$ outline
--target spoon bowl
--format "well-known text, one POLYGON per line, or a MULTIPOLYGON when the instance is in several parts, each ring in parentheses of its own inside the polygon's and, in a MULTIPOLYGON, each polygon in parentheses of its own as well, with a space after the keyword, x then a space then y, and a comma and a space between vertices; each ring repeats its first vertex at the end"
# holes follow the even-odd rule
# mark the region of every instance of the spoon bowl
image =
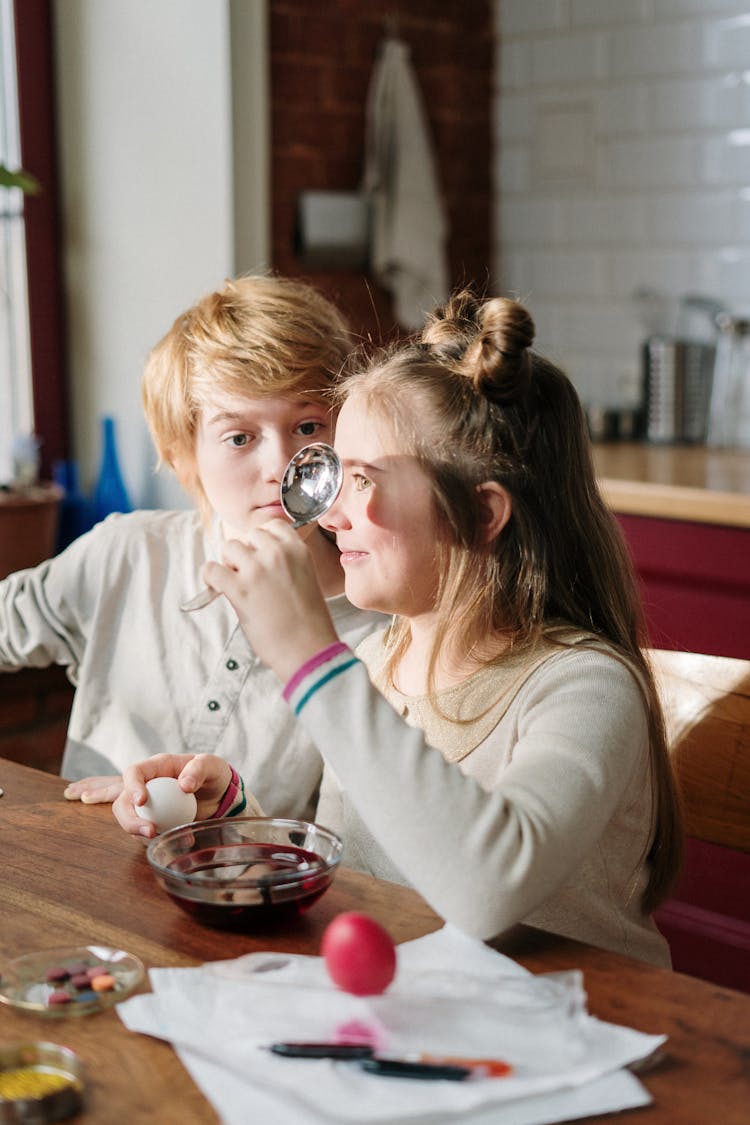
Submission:
MULTIPOLYGON (((303 447, 292 457, 283 474, 280 487, 280 500, 282 507, 296 529, 318 519, 331 507, 338 495, 343 481, 343 471, 340 459, 332 446, 322 442, 315 442, 303 447)), ((179 607, 184 612, 192 612, 210 604, 218 596, 218 592, 208 587, 179 607)))

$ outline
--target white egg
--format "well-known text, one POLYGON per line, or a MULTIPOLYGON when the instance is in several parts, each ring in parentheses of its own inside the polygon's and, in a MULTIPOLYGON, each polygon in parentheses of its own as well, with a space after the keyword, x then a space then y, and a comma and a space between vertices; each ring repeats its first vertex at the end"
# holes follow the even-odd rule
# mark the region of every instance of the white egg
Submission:
POLYGON ((159 833, 180 825, 193 822, 196 818, 197 802, 193 793, 184 793, 175 777, 158 777, 145 783, 148 794, 147 802, 140 806, 136 806, 136 811, 141 818, 153 822, 159 833))

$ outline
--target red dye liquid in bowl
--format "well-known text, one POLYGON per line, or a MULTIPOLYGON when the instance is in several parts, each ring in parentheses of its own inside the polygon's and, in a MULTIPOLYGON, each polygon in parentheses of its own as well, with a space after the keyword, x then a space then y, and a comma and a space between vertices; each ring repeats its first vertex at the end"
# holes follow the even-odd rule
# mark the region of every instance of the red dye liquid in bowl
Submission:
POLYGON ((147 849, 147 857, 155 876, 163 889, 180 907, 198 921, 216 927, 250 930, 283 920, 294 920, 311 907, 330 885, 342 855, 343 844, 338 836, 322 826, 306 821, 278 818, 247 817, 210 820, 174 828, 151 840, 147 849))
POLYGON ((172 900, 198 921, 211 926, 237 928, 274 922, 284 917, 301 915, 315 903, 329 886, 333 872, 319 856, 303 848, 287 844, 255 842, 246 844, 202 849, 169 863, 169 870, 182 875, 178 889, 173 885, 166 888, 172 900))

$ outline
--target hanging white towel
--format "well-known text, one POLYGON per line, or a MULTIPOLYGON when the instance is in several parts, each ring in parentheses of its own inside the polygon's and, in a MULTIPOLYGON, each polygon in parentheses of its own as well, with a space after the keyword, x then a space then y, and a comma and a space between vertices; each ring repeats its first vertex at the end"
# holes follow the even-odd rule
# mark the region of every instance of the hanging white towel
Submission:
POLYGON ((396 37, 385 38, 372 74, 367 102, 367 124, 364 187, 372 199, 371 265, 375 279, 393 295, 396 319, 402 327, 413 331, 423 326, 427 312, 448 297, 449 285, 445 246, 448 226, 438 182, 426 115, 409 57, 409 47, 396 37))

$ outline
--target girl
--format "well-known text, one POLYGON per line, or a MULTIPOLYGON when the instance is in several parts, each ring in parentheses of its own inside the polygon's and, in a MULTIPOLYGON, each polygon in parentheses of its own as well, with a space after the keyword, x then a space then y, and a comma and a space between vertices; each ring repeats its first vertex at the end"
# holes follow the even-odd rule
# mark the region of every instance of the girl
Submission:
MULTIPOLYGON (((662 965, 670 963, 668 949, 650 916, 669 889, 680 859, 679 813, 655 686, 640 644, 642 632, 635 582, 617 527, 597 491, 582 410, 570 381, 531 349, 534 323, 520 303, 501 299, 481 301, 464 292, 433 316, 420 340, 381 356, 345 381, 335 443, 346 470, 342 494, 322 522, 337 535, 349 598, 360 607, 396 615, 392 624, 353 652, 337 640, 303 544, 279 521, 259 528, 205 569, 207 582, 230 599, 255 650, 285 684, 284 695, 327 762, 317 819, 344 835, 347 862, 382 877, 410 882, 444 918, 485 939, 521 921, 662 965)), ((145 800, 144 781, 157 771, 179 776, 183 789, 197 791, 200 816, 212 816, 229 785, 229 770, 204 759, 166 758, 129 772, 116 814, 125 829, 140 831, 133 805, 145 800)))

